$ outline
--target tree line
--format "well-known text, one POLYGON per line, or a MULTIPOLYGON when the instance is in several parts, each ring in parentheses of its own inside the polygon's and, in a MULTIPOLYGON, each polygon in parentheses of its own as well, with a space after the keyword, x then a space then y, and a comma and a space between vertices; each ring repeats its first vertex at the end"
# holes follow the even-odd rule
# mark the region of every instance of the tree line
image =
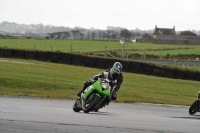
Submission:
POLYGON ((142 33, 138 31, 133 30, 129 30, 124 28, 125 29, 115 30, 111 29, 103 30, 99 30, 93 29, 89 30, 83 29, 74 29, 70 31, 59 32, 49 33, 47 37, 45 38, 58 39, 66 39, 85 40, 85 39, 89 40, 93 40, 97 39, 102 40, 118 40, 122 38, 123 38, 128 41, 134 38, 141 38, 143 34, 144 33, 142 33))

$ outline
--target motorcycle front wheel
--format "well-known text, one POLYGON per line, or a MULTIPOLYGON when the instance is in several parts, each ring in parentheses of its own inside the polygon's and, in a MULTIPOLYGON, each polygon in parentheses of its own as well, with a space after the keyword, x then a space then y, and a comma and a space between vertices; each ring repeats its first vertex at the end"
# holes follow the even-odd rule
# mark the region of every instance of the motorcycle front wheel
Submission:
POLYGON ((95 92, 92 96, 91 94, 91 98, 89 98, 86 102, 84 113, 88 113, 94 109, 94 108, 98 103, 100 99, 101 98, 96 95, 95 96, 95 92))
POLYGON ((198 112, 199 108, 199 101, 197 100, 190 106, 189 111, 189 112, 192 116, 193 115, 197 112, 198 112))

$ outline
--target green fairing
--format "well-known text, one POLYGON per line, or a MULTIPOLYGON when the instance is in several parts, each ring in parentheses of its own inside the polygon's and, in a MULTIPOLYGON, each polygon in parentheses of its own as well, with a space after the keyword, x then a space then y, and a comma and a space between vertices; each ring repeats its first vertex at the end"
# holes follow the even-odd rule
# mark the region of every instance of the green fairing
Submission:
POLYGON ((95 90, 99 93, 97 95, 100 97, 104 97, 104 98, 110 94, 110 88, 106 89, 107 90, 102 90, 102 88, 101 83, 103 79, 101 78, 99 78, 94 84, 88 87, 82 95, 82 97, 86 100, 87 97, 95 90))

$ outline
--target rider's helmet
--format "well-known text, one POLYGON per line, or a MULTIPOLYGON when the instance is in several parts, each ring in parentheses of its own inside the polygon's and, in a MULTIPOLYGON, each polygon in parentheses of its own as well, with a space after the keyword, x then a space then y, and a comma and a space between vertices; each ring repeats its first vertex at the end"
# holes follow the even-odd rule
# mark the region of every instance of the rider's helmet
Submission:
POLYGON ((115 62, 113 66, 114 67, 118 68, 120 71, 121 73, 122 71, 122 64, 119 62, 115 62))
POLYGON ((109 72, 109 78, 112 80, 117 80, 118 79, 120 74, 120 70, 118 68, 114 67, 112 67, 109 72))
POLYGON ((110 87, 109 82, 109 80, 108 79, 104 79, 102 82, 102 89, 105 90, 109 88, 110 87))

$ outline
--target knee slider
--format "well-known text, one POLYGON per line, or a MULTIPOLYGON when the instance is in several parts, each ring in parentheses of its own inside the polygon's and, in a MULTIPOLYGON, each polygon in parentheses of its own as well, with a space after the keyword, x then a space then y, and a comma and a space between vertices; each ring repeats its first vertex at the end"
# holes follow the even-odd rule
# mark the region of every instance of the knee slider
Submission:
POLYGON ((111 100, 116 100, 117 98, 117 94, 115 94, 117 93, 113 94, 111 98, 113 99, 111 100))

